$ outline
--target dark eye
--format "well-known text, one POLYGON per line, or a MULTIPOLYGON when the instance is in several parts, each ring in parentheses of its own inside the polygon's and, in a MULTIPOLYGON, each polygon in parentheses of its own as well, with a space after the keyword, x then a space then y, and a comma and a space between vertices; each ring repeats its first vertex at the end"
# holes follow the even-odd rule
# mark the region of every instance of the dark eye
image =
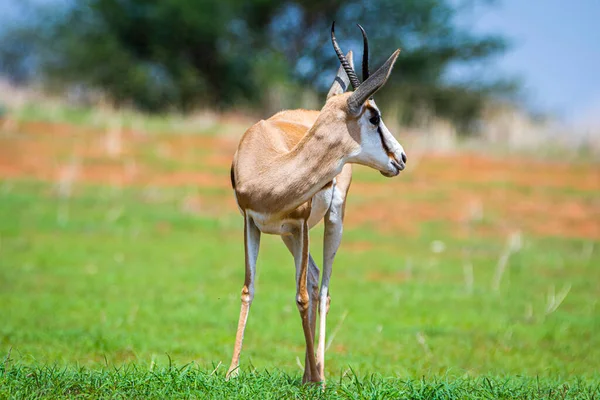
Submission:
POLYGON ((376 116, 371 117, 369 121, 371 124, 375 125, 379 125, 380 121, 380 116, 378 115, 374 115, 376 116))

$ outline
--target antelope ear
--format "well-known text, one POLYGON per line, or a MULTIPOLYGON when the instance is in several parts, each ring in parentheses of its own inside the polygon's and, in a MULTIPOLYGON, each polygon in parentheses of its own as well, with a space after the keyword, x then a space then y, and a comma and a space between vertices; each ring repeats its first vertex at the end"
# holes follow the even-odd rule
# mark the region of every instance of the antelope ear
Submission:
POLYGON ((358 115, 360 112, 363 105, 367 99, 371 97, 385 84, 389 77, 392 69, 401 50, 397 49, 380 68, 358 87, 348 99, 347 102, 351 115, 358 115))
MULTIPOLYGON (((340 67, 327 95, 327 99, 335 95, 338 95, 344 93, 348 87, 350 83, 350 81, 342 65, 340 67)), ((350 66, 354 69, 353 58, 352 51, 349 51, 345 58, 349 61, 350 66)))

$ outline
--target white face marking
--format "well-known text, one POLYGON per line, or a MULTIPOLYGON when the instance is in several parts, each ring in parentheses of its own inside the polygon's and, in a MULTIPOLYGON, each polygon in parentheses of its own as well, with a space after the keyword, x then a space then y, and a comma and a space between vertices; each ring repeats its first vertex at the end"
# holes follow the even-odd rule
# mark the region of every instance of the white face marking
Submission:
POLYGON ((397 175, 400 171, 398 164, 403 169, 404 164, 403 157, 404 149, 387 128, 380 117, 378 125, 374 125, 370 120, 380 114, 379 110, 372 99, 368 102, 370 106, 363 114, 358 122, 361 133, 360 151, 354 155, 350 161, 365 165, 378 170, 384 175, 389 177, 397 175))

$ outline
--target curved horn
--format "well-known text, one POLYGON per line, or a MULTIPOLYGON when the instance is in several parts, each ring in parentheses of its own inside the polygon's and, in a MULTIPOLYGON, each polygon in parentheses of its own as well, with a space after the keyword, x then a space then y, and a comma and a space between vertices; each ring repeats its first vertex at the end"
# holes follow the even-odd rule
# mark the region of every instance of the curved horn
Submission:
POLYGON ((368 79, 370 74, 369 71, 369 48, 367 36, 365 31, 363 27, 359 24, 357 24, 357 25, 361 31, 363 38, 363 51, 362 70, 362 74, 363 82, 368 79))
POLYGON ((397 59, 401 49, 397 49, 380 68, 361 85, 360 88, 354 91, 347 101, 348 106, 351 114, 355 115, 359 114, 364 103, 367 99, 371 97, 385 84, 389 77, 392 69, 397 59))
POLYGON ((355 73, 353 69, 348 62, 339 46, 335 37, 334 31, 335 21, 332 24, 331 33, 331 37, 333 46, 336 53, 349 78, 352 85, 355 91, 360 85, 360 82, 355 73))

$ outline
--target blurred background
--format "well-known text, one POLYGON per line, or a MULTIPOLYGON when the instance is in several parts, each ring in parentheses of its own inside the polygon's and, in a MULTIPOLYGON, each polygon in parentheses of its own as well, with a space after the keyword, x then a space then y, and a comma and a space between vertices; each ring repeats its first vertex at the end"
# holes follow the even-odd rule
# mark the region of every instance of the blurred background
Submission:
MULTIPOLYGON (((361 23, 369 35, 372 72, 397 48, 403 49, 388 84, 376 96, 387 125, 408 151, 408 169, 395 180, 387 180, 368 168, 356 167, 348 204, 345 237, 334 269, 328 371, 335 373, 347 368, 416 377, 424 373, 502 373, 595 376, 600 367, 599 317, 600 267, 600 53, 595 35, 600 6, 596 1, 447 0, 296 1, 252 0, 0 0, 0 320, 0 344, 25 362, 83 364, 135 362, 148 365, 166 360, 165 353, 184 364, 194 359, 205 367, 227 361, 233 345, 243 273, 242 225, 229 184, 229 167, 240 136, 255 122, 285 108, 320 109, 339 65, 330 41, 330 23, 336 20, 336 34, 343 51, 353 50, 358 72, 362 53, 361 23)), ((278 238, 265 238, 261 249, 258 292, 251 316, 243 355, 246 365, 295 371, 302 357, 302 335, 295 305, 293 262, 278 238)), ((321 227, 312 237, 314 258, 320 260, 321 227)))
POLYGON ((421 136, 440 134, 431 142, 449 145, 461 137, 483 137, 497 145, 513 148, 541 146, 598 147, 600 85, 594 75, 600 64, 593 36, 586 33, 594 28, 594 17, 600 11, 594 1, 583 1, 567 9, 558 1, 538 2, 523 6, 514 1, 473 0, 417 1, 378 1, 367 4, 359 1, 204 1, 200 4, 181 0, 158 3, 143 1, 2 0, 0 72, 3 76, 4 103, 15 103, 10 89, 36 89, 59 97, 73 105, 131 109, 147 113, 233 112, 266 117, 282 109, 304 108, 319 109, 337 64, 328 33, 332 20, 338 20, 338 35, 344 50, 354 50, 358 63, 362 48, 355 22, 360 21, 370 35, 372 68, 376 68, 397 47, 403 48, 402 59, 380 98, 390 114, 387 120, 405 127, 420 129, 421 136))

